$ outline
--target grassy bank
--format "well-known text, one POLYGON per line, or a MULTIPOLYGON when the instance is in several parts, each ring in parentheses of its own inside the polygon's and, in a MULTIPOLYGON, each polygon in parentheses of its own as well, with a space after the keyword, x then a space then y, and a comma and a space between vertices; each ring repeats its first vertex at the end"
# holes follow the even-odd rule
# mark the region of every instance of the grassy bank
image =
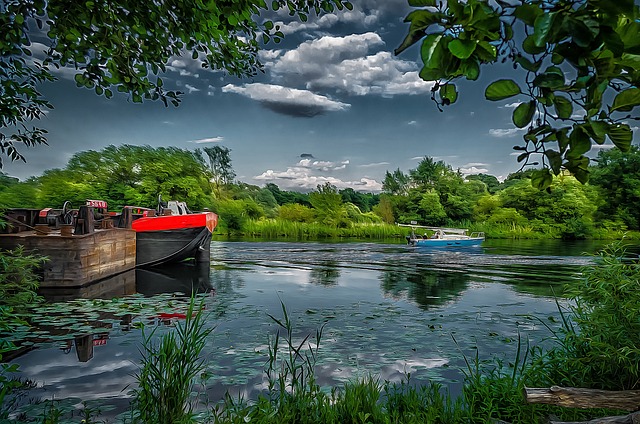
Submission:
MULTIPOLYGON (((408 228, 390 224, 378 223, 354 223, 340 227, 331 226, 315 222, 310 223, 302 222, 296 222, 280 219, 248 219, 242 223, 241 229, 230 230, 221 216, 220 224, 216 230, 216 235, 238 236, 265 239, 312 240, 352 238, 366 240, 393 240, 404 242, 404 237, 410 233, 408 228)), ((640 240, 640 232, 630 232, 616 229, 600 228, 589 229, 588 233, 568 233, 565 227, 538 224, 534 225, 464 222, 451 226, 457 228, 467 228, 471 232, 482 231, 488 239, 574 239, 617 240, 624 238, 628 240, 640 240)))

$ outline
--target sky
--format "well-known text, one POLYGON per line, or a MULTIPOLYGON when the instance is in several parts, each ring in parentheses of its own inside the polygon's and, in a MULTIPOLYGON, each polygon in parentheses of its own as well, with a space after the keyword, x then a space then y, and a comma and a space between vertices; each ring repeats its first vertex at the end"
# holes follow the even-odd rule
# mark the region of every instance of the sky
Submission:
MULTIPOLYGON (((440 112, 430 97, 431 84, 419 79, 419 50, 417 45, 394 57, 393 51, 405 37, 408 25, 402 21, 410 10, 406 0, 353 0, 354 10, 310 18, 306 23, 293 20, 286 13, 275 16, 285 34, 285 42, 266 44, 260 54, 265 73, 253 78, 239 79, 205 69, 189 56, 172 58, 163 79, 167 89, 177 88, 185 93, 178 108, 156 102, 134 103, 121 93, 108 100, 87 89, 76 87, 71 69, 55 71, 57 81, 43 86, 41 91, 55 107, 37 124, 48 130, 49 145, 21 150, 28 163, 4 161, 3 172, 21 179, 41 175, 44 170, 64 167, 74 153, 125 144, 159 147, 172 146, 190 150, 217 145, 230 148, 233 168, 239 181, 260 186, 273 182, 285 190, 308 191, 328 182, 341 189, 350 187, 362 192, 380 192, 386 171, 414 169, 425 156, 441 160, 465 174, 487 173, 502 179, 519 169, 513 146, 522 142, 522 132, 511 123, 511 115, 519 99, 488 103, 482 95, 490 81, 508 76, 513 68, 505 65, 483 67, 477 82, 460 81, 458 102, 440 112)), ((31 48, 37 54, 38 43, 31 48)))

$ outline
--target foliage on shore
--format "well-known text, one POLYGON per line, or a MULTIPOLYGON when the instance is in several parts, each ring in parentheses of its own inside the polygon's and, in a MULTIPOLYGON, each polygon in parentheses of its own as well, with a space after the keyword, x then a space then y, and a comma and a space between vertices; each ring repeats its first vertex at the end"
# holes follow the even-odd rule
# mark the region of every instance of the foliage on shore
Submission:
POLYGON ((113 211, 127 204, 155 207, 158 198, 185 200, 193 211, 207 208, 219 214, 219 234, 268 238, 284 237, 297 239, 359 237, 370 239, 392 239, 407 235, 392 228, 394 224, 415 221, 422 225, 455 227, 484 232, 490 238, 619 239, 627 232, 627 237, 640 238, 640 199, 636 188, 639 183, 640 149, 633 145, 627 154, 614 149, 599 152, 597 165, 590 168, 591 178, 589 184, 582 184, 570 175, 556 176, 547 190, 539 190, 531 185, 532 170, 511 174, 502 183, 494 176, 482 174, 465 177, 446 163, 427 157, 407 173, 398 169, 385 175, 382 194, 362 193, 349 188, 340 189, 330 184, 320 185, 310 192, 287 191, 270 182, 263 188, 230 180, 234 174, 228 149, 221 149, 222 154, 212 155, 199 149, 191 151, 181 149, 123 145, 119 147, 110 146, 99 152, 91 151, 76 153, 64 169, 46 170, 42 176, 22 182, 0 174, 0 207, 59 207, 68 199, 76 208, 90 198, 106 200, 113 211))

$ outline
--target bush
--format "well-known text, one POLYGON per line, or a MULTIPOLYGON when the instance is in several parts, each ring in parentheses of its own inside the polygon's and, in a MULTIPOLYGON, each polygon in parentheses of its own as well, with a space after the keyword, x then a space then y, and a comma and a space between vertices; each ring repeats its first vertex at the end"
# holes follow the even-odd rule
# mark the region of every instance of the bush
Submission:
POLYGON ((627 258, 622 242, 615 242, 599 252, 598 263, 585 269, 583 281, 568 288, 567 293, 572 304, 567 312, 563 311, 563 324, 560 330, 553 332, 560 346, 547 352, 539 352, 535 365, 537 372, 546 377, 548 384, 612 390, 638 389, 640 384, 640 265, 637 258, 632 260, 627 258))

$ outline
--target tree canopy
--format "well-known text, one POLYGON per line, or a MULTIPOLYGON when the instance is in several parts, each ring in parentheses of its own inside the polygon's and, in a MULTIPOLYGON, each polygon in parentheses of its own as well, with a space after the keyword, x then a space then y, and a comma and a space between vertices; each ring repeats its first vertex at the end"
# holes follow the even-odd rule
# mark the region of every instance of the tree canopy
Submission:
POLYGON ((12 0, 0 2, 0 139, 0 168, 3 154, 14 160, 25 160, 15 146, 19 143, 30 146, 46 143, 46 131, 30 124, 53 106, 37 89, 42 82, 55 80, 50 69, 64 67, 74 68, 77 86, 94 90, 97 95, 111 98, 114 90, 128 94, 133 102, 158 100, 178 106, 181 92, 165 89, 161 75, 171 57, 187 55, 202 62, 204 68, 223 71, 236 76, 252 76, 262 68, 257 55, 261 42, 280 41, 284 35, 274 22, 260 18, 260 13, 269 10, 285 9, 303 21, 312 13, 318 14, 344 8, 351 9, 353 5, 343 0, 274 0, 268 3, 264 0, 165 0, 142 2, 137 0, 85 1, 61 0, 12 0), (47 51, 35 52, 33 42, 44 44, 47 51))
POLYGON ((420 52, 423 64, 420 74, 421 79, 435 82, 431 95, 439 108, 455 103, 459 96, 455 82, 463 78, 473 81, 478 79, 482 68, 489 64, 511 62, 519 78, 495 80, 486 87, 485 98, 491 101, 498 101, 518 96, 523 99, 515 109, 512 118, 514 126, 525 129, 523 145, 513 146, 520 154, 517 160, 525 165, 537 165, 541 159, 543 167, 533 174, 532 183, 539 188, 547 188, 553 183, 553 177, 568 169, 580 182, 587 182, 589 175, 589 159, 586 155, 595 143, 601 145, 608 139, 624 153, 629 150, 634 135, 628 121, 639 117, 631 113, 640 105, 640 7, 631 0, 523 0, 519 1, 453 0, 407 0, 410 6, 417 7, 404 20, 410 24, 407 36, 396 50, 396 55, 421 40, 420 52))

